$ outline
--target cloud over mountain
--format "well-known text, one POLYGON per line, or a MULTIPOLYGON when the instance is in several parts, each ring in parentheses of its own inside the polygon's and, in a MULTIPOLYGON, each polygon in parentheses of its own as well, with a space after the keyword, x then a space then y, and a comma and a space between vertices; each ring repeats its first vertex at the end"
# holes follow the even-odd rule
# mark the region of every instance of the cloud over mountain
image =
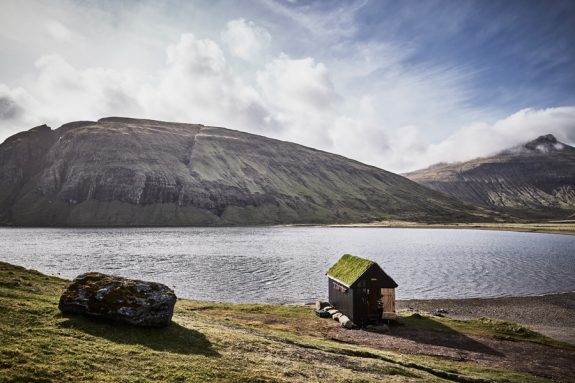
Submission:
MULTIPOLYGON (((529 60, 540 67, 552 65, 546 58, 534 57, 528 40, 512 46, 502 38, 504 27, 515 35, 529 26, 497 16, 481 32, 473 29, 492 16, 481 4, 459 5, 440 12, 435 5, 409 13, 399 4, 356 2, 307 3, 253 2, 246 6, 218 3, 208 5, 142 2, 134 5, 76 3, 60 0, 50 6, 36 0, 2 3, 0 42, 9 61, 0 62, 0 139, 43 122, 55 127, 67 121, 93 119, 112 115, 203 123, 258 133, 334 152, 393 171, 408 171, 440 161, 462 160, 488 154, 538 134, 552 133, 567 143, 574 143, 573 100, 562 89, 572 78, 565 69, 574 60, 570 49, 551 49, 558 60, 545 85, 529 65, 511 70, 510 64, 514 59, 529 60), (484 62, 458 40, 461 34, 479 51, 489 50, 484 62), (509 48, 510 60, 498 56, 496 65, 487 59, 498 54, 493 44, 509 48), (487 84, 501 66, 510 71, 496 84, 487 84), (445 29, 429 26, 424 13, 445 22, 445 29), (530 80, 543 84, 534 92, 530 80), (381 22, 375 23, 370 15, 377 15, 381 22), (563 72, 563 83, 556 78, 563 72), (450 52, 460 53, 456 60, 450 52)), ((540 22, 548 27, 539 34, 562 45, 569 30, 562 20, 550 24, 555 9, 540 22)), ((526 24, 534 14, 525 14, 526 24)), ((515 8, 501 10, 506 15, 515 8)))

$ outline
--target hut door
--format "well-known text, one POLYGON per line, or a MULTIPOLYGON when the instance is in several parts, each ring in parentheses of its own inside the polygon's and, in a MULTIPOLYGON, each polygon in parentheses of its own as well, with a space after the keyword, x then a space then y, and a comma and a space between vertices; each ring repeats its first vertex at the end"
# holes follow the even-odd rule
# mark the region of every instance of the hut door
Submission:
POLYGON ((379 293, 379 289, 371 288, 372 289, 368 289, 368 315, 370 316, 374 315, 378 316, 378 307, 379 293))
POLYGON ((396 319, 395 308, 395 289, 391 288, 382 288, 381 291, 383 299, 383 319, 396 319))

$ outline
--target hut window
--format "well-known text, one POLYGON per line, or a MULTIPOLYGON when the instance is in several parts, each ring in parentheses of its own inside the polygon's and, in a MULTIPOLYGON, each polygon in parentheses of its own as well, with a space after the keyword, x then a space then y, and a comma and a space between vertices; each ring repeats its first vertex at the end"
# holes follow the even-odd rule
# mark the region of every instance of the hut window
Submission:
POLYGON ((377 281, 377 278, 372 278, 369 280, 373 281, 377 281))

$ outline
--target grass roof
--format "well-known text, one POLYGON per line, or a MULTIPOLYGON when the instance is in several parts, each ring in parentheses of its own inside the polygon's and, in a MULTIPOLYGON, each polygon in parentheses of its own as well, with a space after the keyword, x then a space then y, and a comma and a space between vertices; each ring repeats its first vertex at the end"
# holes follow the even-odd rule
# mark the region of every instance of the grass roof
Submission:
POLYGON ((349 254, 345 254, 328 270, 327 275, 340 281, 349 286, 350 286, 375 262, 349 254))

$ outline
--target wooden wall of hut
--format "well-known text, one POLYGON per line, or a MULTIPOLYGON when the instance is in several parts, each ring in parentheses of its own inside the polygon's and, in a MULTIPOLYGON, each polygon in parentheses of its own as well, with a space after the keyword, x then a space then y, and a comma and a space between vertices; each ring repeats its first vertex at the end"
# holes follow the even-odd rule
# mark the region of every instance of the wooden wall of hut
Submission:
POLYGON ((382 319, 396 319, 395 304, 395 288, 381 288, 381 292, 383 303, 383 310, 384 308, 382 319))
POLYGON ((354 294, 354 290, 349 288, 338 282, 330 278, 328 281, 329 303, 335 307, 341 312, 355 322, 354 315, 355 314, 354 307, 354 299, 358 299, 358 294, 354 294))

